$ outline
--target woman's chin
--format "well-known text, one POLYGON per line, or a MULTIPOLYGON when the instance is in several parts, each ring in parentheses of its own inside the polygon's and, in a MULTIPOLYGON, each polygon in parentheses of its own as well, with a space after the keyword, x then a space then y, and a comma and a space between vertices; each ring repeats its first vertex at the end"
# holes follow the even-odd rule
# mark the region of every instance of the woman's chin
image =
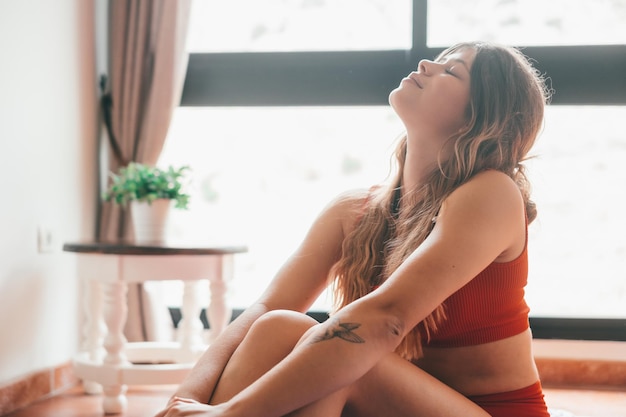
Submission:
POLYGON ((390 106, 395 110, 393 111, 397 111, 397 109, 396 104, 398 99, 398 95, 401 94, 401 87, 398 87, 393 90, 390 93, 388 97, 388 102, 390 106))

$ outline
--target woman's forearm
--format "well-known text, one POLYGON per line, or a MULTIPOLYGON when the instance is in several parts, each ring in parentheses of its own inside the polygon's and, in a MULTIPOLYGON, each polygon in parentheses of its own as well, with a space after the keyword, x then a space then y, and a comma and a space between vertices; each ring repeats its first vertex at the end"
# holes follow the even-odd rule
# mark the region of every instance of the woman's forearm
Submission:
POLYGON ((394 350, 402 338, 402 333, 393 316, 383 311, 362 308, 354 303, 334 316, 326 323, 316 326, 307 332, 294 351, 275 367, 254 383, 237 395, 227 403, 228 411, 226 415, 253 417, 281 416, 327 396, 351 384, 370 370, 385 354, 394 350))
POLYGON ((234 321, 224 331, 207 349, 198 361, 190 373, 176 390, 174 396, 192 399, 204 403, 208 403, 216 387, 223 370, 234 352, 243 339, 254 322, 269 309, 262 304, 258 303, 248 308, 234 321))

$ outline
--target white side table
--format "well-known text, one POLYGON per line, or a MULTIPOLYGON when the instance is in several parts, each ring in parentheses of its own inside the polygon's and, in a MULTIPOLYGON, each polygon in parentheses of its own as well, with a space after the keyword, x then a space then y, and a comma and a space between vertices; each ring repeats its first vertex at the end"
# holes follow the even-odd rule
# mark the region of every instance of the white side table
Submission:
POLYGON ((194 246, 175 244, 138 245, 127 242, 84 242, 65 244, 62 250, 78 254, 78 272, 85 285, 83 296, 85 319, 82 350, 74 361, 75 374, 83 380, 86 393, 104 392, 103 411, 107 414, 122 413, 126 408, 126 385, 176 384, 181 382, 205 348, 201 336, 202 325, 199 318, 201 308, 198 304, 195 293, 199 280, 208 280, 210 288, 210 303, 207 309, 207 318, 211 327, 210 339, 215 339, 227 325, 232 312, 225 300, 227 284, 232 277, 234 254, 247 252, 246 246, 194 246), (155 342, 127 343, 123 331, 127 316, 127 284, 161 280, 184 280, 180 342, 163 343, 155 342))

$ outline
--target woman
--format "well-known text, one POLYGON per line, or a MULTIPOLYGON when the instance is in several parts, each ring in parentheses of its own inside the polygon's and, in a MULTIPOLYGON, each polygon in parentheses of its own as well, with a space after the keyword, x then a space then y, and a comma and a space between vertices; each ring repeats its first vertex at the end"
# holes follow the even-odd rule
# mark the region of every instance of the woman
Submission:
POLYGON ((422 60, 389 96, 389 102, 407 129, 396 150, 398 171, 388 184, 360 192, 350 192, 338 197, 320 214, 300 247, 281 269, 265 293, 233 323, 206 352, 160 416, 412 416, 490 416, 548 417, 532 353, 527 306, 523 298, 527 274, 527 226, 536 216, 522 164, 542 127, 544 106, 548 96, 543 80, 518 50, 484 43, 463 43, 445 50, 435 61, 422 60), (338 308, 327 322, 319 324, 303 314, 331 281, 334 286, 338 308))

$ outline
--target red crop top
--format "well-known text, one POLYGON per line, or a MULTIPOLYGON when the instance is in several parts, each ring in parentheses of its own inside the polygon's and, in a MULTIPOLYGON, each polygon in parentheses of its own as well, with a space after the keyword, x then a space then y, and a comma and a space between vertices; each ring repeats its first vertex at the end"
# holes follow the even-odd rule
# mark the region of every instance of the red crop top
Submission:
MULTIPOLYGON (((501 340, 521 333, 529 328, 529 308, 524 298, 528 272, 528 233, 526 229, 526 242, 522 253, 514 260, 507 262, 493 262, 468 283, 449 297, 443 302, 446 318, 439 323, 436 330, 430 332, 429 337, 422 331, 422 346, 445 348, 477 345, 501 340)), ((364 206, 369 202, 372 190, 376 187, 372 187, 364 206)), ((380 286, 376 285, 371 289, 374 290, 380 286)))
POLYGON ((423 337, 423 345, 427 347, 456 347, 476 345, 495 341, 516 335, 526 330, 529 326, 528 316, 529 308, 524 299, 524 288, 527 283, 528 263, 527 244, 522 253, 515 259, 509 262, 499 263, 493 262, 467 284, 444 301, 444 305, 446 317, 437 327, 437 331, 431 331, 430 338, 423 337))

